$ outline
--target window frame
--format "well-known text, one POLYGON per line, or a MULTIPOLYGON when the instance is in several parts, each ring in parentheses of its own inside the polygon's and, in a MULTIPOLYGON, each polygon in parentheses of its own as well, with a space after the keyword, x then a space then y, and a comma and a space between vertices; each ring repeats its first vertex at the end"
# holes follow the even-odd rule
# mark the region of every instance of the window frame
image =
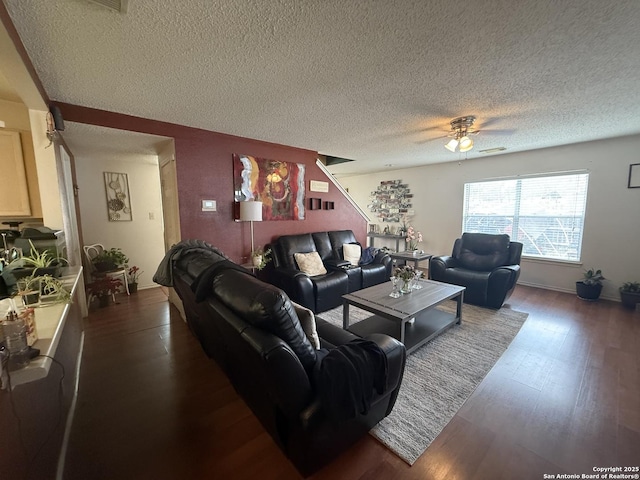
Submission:
MULTIPOLYGON (((522 257, 532 261, 577 264, 582 264, 582 251, 584 244, 584 228, 586 221, 590 174, 589 170, 557 172, 494 178, 465 182, 463 188, 462 232, 507 233, 511 237, 512 228, 517 228, 518 235, 513 241, 524 243, 522 257), (525 183, 537 179, 549 179, 555 177, 579 177, 575 179, 573 197, 565 211, 550 211, 548 215, 527 212, 524 208, 534 206, 542 201, 542 197, 532 204, 529 196, 523 208, 523 189, 532 188, 525 183), (474 185, 486 185, 495 182, 516 182, 513 186, 504 183, 502 188, 513 189, 513 197, 505 203, 503 196, 501 205, 494 205, 495 211, 503 214, 475 213, 471 205, 474 201, 472 189, 474 185), (479 223, 478 228, 469 228, 469 221, 475 218, 479 223), (527 222, 532 234, 538 233, 535 237, 527 233, 527 222), (504 214, 505 205, 509 213, 504 214), (537 250, 538 254, 533 253, 531 249, 537 250)), ((477 192, 475 200, 480 202, 482 192, 477 192)), ((553 182, 549 182, 549 188, 553 188, 553 182)), ((489 205, 491 199, 487 198, 489 205)))

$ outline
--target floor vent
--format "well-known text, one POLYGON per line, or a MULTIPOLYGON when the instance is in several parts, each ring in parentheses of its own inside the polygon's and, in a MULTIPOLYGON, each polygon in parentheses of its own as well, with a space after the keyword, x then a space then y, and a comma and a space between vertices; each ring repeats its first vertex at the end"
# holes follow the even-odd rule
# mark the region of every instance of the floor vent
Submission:
POLYGON ((128 6, 128 0, 88 0, 89 2, 100 5, 109 9, 116 11, 120 13, 126 13, 128 6))

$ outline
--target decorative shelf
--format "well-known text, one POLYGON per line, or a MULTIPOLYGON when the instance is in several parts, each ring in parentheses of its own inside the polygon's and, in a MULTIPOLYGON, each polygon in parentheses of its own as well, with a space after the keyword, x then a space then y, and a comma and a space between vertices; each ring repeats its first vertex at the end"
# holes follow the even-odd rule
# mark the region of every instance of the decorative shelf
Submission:
POLYGON ((320 198, 313 197, 309 197, 309 210, 318 210, 322 208, 322 202, 320 198))

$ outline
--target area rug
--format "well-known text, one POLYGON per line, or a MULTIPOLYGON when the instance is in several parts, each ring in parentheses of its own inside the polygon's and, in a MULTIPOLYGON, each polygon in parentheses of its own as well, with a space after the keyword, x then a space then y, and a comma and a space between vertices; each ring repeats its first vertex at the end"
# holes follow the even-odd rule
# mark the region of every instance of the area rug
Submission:
MULTIPOLYGON (((463 309, 462 325, 455 325, 408 356, 404 376, 398 397, 392 413, 369 432, 411 466, 452 418, 506 350, 527 318, 528 314, 504 308, 497 311, 464 304, 463 309)), ((342 306, 317 315, 333 324, 342 327, 342 306)), ((350 310, 351 324, 372 314, 351 306, 350 310)), ((452 301, 437 307, 448 312, 454 312, 456 304, 452 301)))

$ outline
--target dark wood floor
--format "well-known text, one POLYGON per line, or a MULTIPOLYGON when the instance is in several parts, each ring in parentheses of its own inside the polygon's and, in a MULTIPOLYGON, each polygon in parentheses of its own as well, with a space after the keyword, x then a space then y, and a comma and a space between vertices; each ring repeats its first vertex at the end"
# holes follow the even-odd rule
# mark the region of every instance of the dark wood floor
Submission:
MULTIPOLYGON (((588 303, 569 294, 518 286, 507 307, 530 314, 513 344, 435 441, 411 468, 369 435, 312 478, 319 479, 543 479, 543 474, 592 473, 595 466, 637 466, 640 462, 640 312, 629 312, 615 302, 588 303)), ((87 321, 78 400, 66 462, 65 479, 301 479, 212 361, 208 360, 160 288, 119 297, 120 304, 91 311, 87 321)))

